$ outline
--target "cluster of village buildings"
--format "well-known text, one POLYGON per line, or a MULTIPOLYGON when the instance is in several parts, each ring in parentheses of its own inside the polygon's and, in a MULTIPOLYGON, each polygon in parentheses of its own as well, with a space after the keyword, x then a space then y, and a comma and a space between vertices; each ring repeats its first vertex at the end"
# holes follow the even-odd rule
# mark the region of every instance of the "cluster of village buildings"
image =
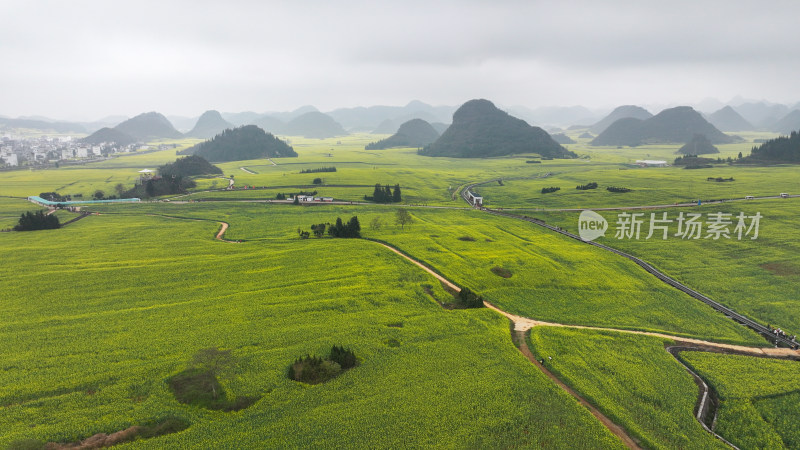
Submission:
MULTIPOLYGON (((50 165, 57 162, 70 161, 78 162, 88 160, 93 160, 110 157, 115 154, 155 149, 155 146, 139 144, 119 145, 113 142, 106 142, 94 145, 82 142, 80 138, 68 136, 49 137, 51 136, 21 137, 6 134, 0 137, 0 167, 8 167, 50 165)), ((157 150, 162 150, 175 147, 174 143, 158 145, 157 150)))

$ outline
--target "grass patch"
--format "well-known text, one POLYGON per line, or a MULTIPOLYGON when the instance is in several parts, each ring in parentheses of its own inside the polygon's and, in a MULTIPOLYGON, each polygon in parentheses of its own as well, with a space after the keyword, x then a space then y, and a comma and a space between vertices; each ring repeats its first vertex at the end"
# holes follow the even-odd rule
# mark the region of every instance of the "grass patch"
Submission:
POLYGON ((388 347, 395 348, 400 346, 401 344, 399 340, 392 338, 385 341, 385 342, 388 347))
POLYGON ((800 268, 792 262, 788 261, 782 262, 775 262, 765 263, 758 266, 776 275, 783 276, 800 276, 800 268))
POLYGON ((490 269, 492 273, 501 277, 506 278, 510 278, 513 274, 511 271, 505 268, 497 266, 494 267, 490 269))
POLYGON ((228 399, 225 391, 213 371, 202 368, 190 368, 172 376, 167 379, 167 384, 170 390, 179 402, 212 410, 227 411, 238 411, 248 407, 257 401, 259 397, 240 396, 233 399, 228 399))

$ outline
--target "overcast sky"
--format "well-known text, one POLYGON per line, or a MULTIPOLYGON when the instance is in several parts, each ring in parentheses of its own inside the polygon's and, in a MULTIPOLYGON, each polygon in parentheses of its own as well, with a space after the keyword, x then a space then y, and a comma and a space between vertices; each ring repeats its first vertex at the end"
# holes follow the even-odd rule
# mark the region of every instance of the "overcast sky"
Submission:
POLYGON ((800 2, 732 0, 654 1, 528 1, 344 0, 309 1, 101 0, 3 0, 0 4, 0 115, 42 115, 56 118, 91 120, 114 114, 132 116, 152 109, 167 114, 195 116, 210 108, 229 112, 251 110, 256 112, 290 110, 309 103, 324 111, 341 107, 382 104, 403 105, 414 99, 437 105, 458 105, 471 98, 487 98, 500 105, 613 107, 622 104, 693 104, 710 97, 726 102, 735 96, 789 103, 800 101, 800 2))

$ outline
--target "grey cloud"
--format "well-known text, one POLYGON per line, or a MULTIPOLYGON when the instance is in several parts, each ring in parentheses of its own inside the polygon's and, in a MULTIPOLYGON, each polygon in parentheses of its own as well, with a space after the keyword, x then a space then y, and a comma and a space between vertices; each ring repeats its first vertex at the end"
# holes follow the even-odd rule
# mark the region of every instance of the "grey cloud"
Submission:
POLYGON ((750 0, 733 2, 721 0, 653 2, 631 1, 387 1, 176 1, 44 1, 6 0, 0 4, 0 16, 7 18, 0 30, 0 51, 7 62, 0 74, 4 95, 1 114, 107 115, 160 109, 172 114, 195 115, 208 108, 231 111, 291 109, 310 102, 321 109, 379 103, 404 104, 415 97, 430 103, 455 104, 481 95, 501 103, 533 107, 549 104, 615 105, 622 103, 673 103, 716 97, 724 100, 739 95, 796 103, 795 83, 800 67, 799 37, 794 22, 800 7, 795 1, 774 1, 765 6, 750 0))

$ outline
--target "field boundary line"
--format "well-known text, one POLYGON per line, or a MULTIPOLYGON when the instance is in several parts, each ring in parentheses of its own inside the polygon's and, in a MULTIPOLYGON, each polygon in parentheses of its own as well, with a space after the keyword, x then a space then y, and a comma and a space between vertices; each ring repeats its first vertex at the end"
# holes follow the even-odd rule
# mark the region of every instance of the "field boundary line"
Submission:
MULTIPOLYGON (((515 328, 520 344, 518 350, 546 376, 559 387, 569 394, 581 405, 587 408, 594 417, 599 421, 613 434, 619 438, 626 447, 633 449, 642 449, 632 437, 628 435, 624 428, 614 422, 606 416, 574 390, 568 386, 542 365, 534 356, 528 347, 524 334, 526 332, 515 328)), ((400 250, 387 243, 380 241, 368 239, 388 249, 404 258, 415 265, 421 268, 449 287, 459 292, 461 288, 423 263, 417 260, 400 250)), ((508 318, 510 314, 498 309, 489 303, 484 301, 484 306, 499 312, 508 318)))
POLYGON ((580 404, 588 409, 592 415, 616 436, 629 448, 634 449, 641 449, 637 442, 626 432, 624 428, 615 423, 601 412, 600 410, 590 403, 577 392, 561 380, 541 363, 533 354, 527 344, 526 331, 515 329, 520 352, 545 375, 550 379, 558 386, 577 400, 580 404))
MULTIPOLYGON (((603 249, 623 257, 633 262, 666 284, 706 304, 735 322, 745 325, 771 342, 784 344, 790 348, 798 347, 798 343, 782 336, 774 335, 770 329, 751 318, 734 310, 683 284, 664 273, 651 264, 637 257, 630 254, 606 245, 591 241, 585 241, 577 235, 564 230, 562 228, 550 225, 538 219, 508 213, 488 208, 482 207, 480 209, 490 214, 502 217, 525 221, 550 230, 585 244, 603 249)), ((470 203, 466 193, 461 198, 470 203)))

